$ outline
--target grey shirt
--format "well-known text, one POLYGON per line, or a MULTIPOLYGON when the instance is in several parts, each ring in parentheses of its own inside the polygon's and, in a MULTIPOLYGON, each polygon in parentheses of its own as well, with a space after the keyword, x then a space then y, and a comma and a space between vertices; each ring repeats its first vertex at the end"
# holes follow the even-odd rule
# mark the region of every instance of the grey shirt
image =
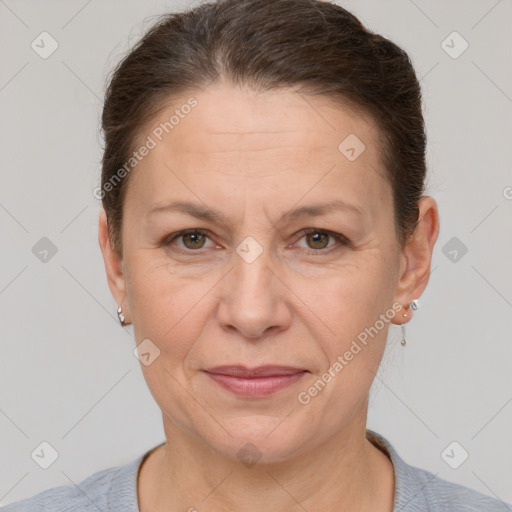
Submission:
MULTIPOLYGON (((93 474, 76 485, 63 485, 43 491, 31 497, 2 507, 2 512, 35 512, 42 511, 63 512, 68 511, 139 512, 137 492, 137 480, 138 470, 143 460, 151 449, 128 464, 104 469, 93 474)), ((395 475, 395 494, 393 512, 448 512, 452 511, 463 512, 499 512, 512 511, 512 505, 460 485, 442 479, 430 472, 407 464, 384 437, 370 430, 366 430, 367 438, 375 445, 387 454, 393 463, 395 475)))

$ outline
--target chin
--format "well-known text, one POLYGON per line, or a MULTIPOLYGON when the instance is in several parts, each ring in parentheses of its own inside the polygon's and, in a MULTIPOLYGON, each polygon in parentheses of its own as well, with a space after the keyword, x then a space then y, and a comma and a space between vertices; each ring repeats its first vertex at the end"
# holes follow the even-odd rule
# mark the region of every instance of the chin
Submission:
POLYGON ((213 449, 227 458, 240 461, 248 467, 256 463, 261 464, 270 464, 282 462, 290 459, 304 449, 305 444, 304 429, 301 430, 302 435, 295 435, 293 427, 288 419, 283 422, 283 418, 260 415, 254 415, 222 422, 229 434, 222 430, 221 438, 210 438, 206 441, 213 449))

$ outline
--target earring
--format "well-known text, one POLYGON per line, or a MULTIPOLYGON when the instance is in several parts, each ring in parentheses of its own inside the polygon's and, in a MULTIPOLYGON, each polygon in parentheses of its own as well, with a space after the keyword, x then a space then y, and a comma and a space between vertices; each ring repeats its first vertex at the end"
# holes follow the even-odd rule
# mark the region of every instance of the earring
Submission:
MULTIPOLYGON (((418 310, 420 306, 419 303, 418 299, 415 299, 408 304, 408 308, 414 311, 418 310)), ((405 324, 404 322, 401 326, 402 334, 401 345, 405 347, 406 346, 405 331, 405 324)), ((403 316, 407 318, 407 313, 404 313, 403 316)))
POLYGON ((122 312, 122 309, 120 305, 117 310, 118 319, 121 326, 124 326, 125 324, 125 318, 122 312))
MULTIPOLYGON (((402 335, 401 344, 404 348, 406 346, 405 331, 405 323, 401 324, 402 335)), ((402 315, 405 317, 407 317, 407 314, 405 313, 402 315)))
POLYGON ((420 306, 419 301, 418 299, 415 299, 409 303, 409 307, 414 311, 418 310, 420 306))

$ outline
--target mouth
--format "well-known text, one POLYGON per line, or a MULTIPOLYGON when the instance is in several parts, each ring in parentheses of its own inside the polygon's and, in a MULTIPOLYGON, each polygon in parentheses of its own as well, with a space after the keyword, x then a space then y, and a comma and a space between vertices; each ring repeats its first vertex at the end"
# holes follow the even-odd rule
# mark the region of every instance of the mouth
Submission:
POLYGON ((254 368, 248 368, 241 366, 218 366, 204 371, 206 375, 219 385, 237 395, 247 397, 265 397, 287 387, 300 380, 308 371, 302 368, 291 367, 287 366, 262 366, 254 368))

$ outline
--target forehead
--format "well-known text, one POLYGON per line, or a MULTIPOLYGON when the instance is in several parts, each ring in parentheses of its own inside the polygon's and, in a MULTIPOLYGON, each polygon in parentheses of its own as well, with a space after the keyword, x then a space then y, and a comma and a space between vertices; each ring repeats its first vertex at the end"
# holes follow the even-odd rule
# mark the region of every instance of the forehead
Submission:
POLYGON ((322 96, 309 96, 290 89, 282 89, 260 92, 248 87, 241 87, 221 83, 210 86, 204 91, 174 99, 155 121, 154 125, 164 125, 173 112, 185 111, 190 112, 174 120, 179 122, 162 135, 168 142, 184 151, 197 152, 206 146, 209 153, 230 149, 271 151, 275 147, 283 147, 288 142, 305 150, 315 147, 321 147, 333 151, 337 154, 339 142, 347 135, 351 133, 365 140, 367 148, 372 151, 375 126, 370 117, 361 111, 357 111, 347 103, 343 104, 322 96), (186 108, 192 97, 196 104, 192 109, 186 108), (194 136, 190 137, 190 130, 194 130, 194 136))
POLYGON ((348 194, 359 193, 364 195, 371 188, 386 187, 385 176, 380 161, 377 127, 368 116, 321 96, 304 95, 288 89, 261 92, 226 84, 215 84, 202 91, 195 91, 173 99, 142 132, 141 141, 151 139, 155 145, 138 165, 129 188, 137 189, 136 197, 147 202, 147 209, 159 202, 166 202, 177 188, 188 195, 198 192, 204 193, 207 185, 209 194, 215 193, 221 201, 222 190, 231 195, 238 186, 247 195, 251 193, 274 198, 285 193, 297 199, 316 182, 315 191, 322 192, 338 184, 348 194), (182 180, 186 177, 189 190, 182 180))

